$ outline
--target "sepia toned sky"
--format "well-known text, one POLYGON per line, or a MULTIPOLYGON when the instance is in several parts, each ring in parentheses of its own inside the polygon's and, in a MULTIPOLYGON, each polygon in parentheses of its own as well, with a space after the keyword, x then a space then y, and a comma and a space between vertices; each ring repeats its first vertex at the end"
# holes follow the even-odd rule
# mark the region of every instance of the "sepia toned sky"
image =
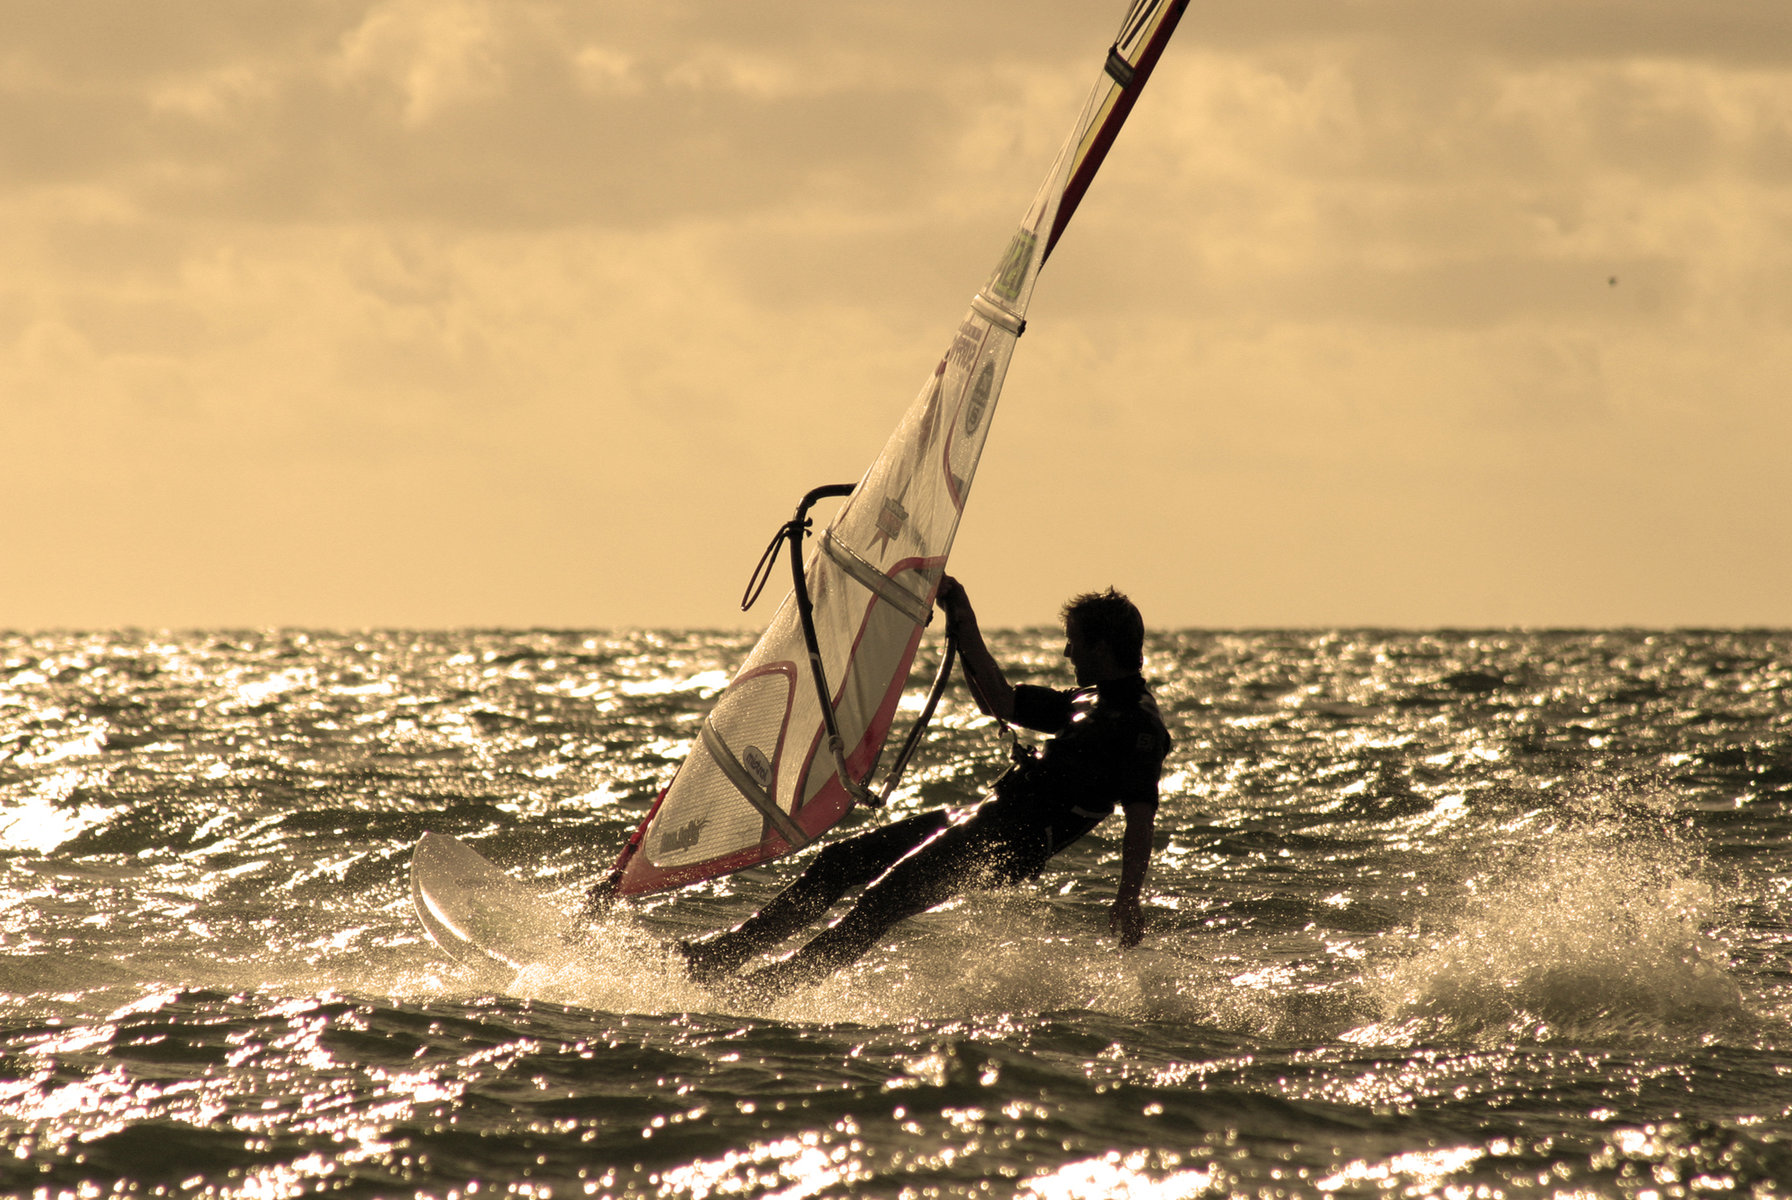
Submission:
MULTIPOLYGON (((931 370, 1069 128, 1119 22, 1122 0, 906 0, 902 3, 459 0, 294 3, 290 0, 17 0, 0 56, 0 627, 758 626, 736 602, 759 551, 807 487, 856 478, 931 370)), ((1039 285, 952 562, 989 624, 1044 624, 1068 592, 1112 583, 1134 594, 1152 626, 1792 625, 1792 6, 1760 0, 1360 0, 1194 0, 1145 95, 1039 285)))

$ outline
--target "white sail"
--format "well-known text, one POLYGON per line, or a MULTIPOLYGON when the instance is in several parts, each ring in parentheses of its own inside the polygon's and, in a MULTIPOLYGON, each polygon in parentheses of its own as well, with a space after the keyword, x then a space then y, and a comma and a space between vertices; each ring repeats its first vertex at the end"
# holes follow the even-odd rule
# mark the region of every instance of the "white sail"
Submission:
POLYGON ((821 667, 840 747, 832 747, 794 589, 711 711, 689 755, 625 849, 611 883, 623 895, 659 891, 736 870, 801 848, 839 820, 869 785, 932 607, 1038 275, 1166 43, 1187 0, 1135 0, 1089 99, 1010 243, 972 302, 945 352, 884 447, 809 552, 805 567, 821 667))

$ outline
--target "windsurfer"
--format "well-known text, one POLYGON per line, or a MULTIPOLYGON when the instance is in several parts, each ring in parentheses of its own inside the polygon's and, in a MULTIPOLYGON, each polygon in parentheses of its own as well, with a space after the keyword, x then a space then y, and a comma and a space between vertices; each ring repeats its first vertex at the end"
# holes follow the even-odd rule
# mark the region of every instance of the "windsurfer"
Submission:
POLYGON ((864 894, 840 920, 810 940, 794 954, 734 981, 731 990, 772 998, 817 981, 861 956, 895 924, 973 888, 1016 884, 1039 875, 1050 858, 1082 837, 1119 806, 1126 815, 1120 879, 1108 924, 1122 947, 1136 945, 1144 934, 1140 900, 1151 854, 1159 775, 1170 741, 1142 671, 1143 620, 1132 602, 1113 589, 1074 597, 1063 608, 1066 644, 1077 687, 1065 690, 1009 682, 985 643, 963 585, 945 575, 938 594, 974 700, 985 714, 1050 735, 1041 754, 1017 753, 1017 765, 996 782, 992 798, 957 818, 943 809, 922 813, 826 846, 798 879, 756 915, 720 936, 680 944, 693 979, 714 984, 733 977, 748 960, 816 920, 849 890, 865 885, 864 894))

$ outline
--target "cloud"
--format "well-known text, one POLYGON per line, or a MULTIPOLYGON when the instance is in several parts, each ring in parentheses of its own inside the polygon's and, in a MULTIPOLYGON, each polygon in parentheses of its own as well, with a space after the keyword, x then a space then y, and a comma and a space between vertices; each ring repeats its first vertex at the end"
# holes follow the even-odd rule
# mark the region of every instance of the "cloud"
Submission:
POLYGON ((499 13, 492 5, 474 0, 389 0, 374 7, 354 31, 346 36, 335 69, 350 83, 372 80, 389 87, 403 97, 402 119, 405 126, 419 127, 454 106, 490 100, 503 94, 507 83, 499 13))
MULTIPOLYGON (((932 366, 1069 124, 1119 13, 1084 4, 727 5, 631 0, 595 5, 453 1, 230 3, 28 5, 0 60, 0 406, 19 450, 0 493, 28 521, 27 571, 72 581, 28 610, 29 620, 503 620, 723 622, 739 569, 806 486, 858 470, 932 366), (336 555, 363 575, 390 559, 380 595, 331 583, 336 555), (144 571, 141 589, 109 584, 109 561, 144 571), (502 559, 499 581, 466 566, 502 559)), ((1200 550, 1227 579, 1230 620, 1326 620, 1325 596, 1349 594, 1363 618, 1470 620, 1468 589, 1394 587, 1388 571, 1470 570, 1473 555, 1446 536, 1579 562, 1586 536, 1550 517, 1635 498, 1640 515, 1600 553, 1648 546, 1648 525, 1695 528, 1701 512, 1774 510, 1766 450, 1792 435, 1778 398, 1792 291, 1792 18, 1754 0, 1678 3, 1214 3, 1195 6, 1048 271, 1023 341, 963 542, 967 567, 1003 576, 994 618, 1028 620, 1075 563, 1041 564, 1041 545, 1061 536, 1156 591, 1166 620, 1220 619, 1169 545, 1200 550), (1065 514, 1064 486, 1093 473, 1118 494, 1065 514), (1318 568, 1348 571, 1352 551, 1379 567, 1328 590, 1296 585, 1318 568)), ((1780 613, 1791 582, 1763 568, 1727 612, 1780 613)), ((1614 611, 1587 590, 1482 618, 1614 611)), ((1786 536, 1748 517, 1753 555, 1792 561, 1786 536)))
POLYGON ((42 6, 34 9, 0 76, 0 112, 10 131, 0 155, 16 186, 86 182, 112 187, 149 212, 273 221, 431 220, 490 229, 563 225, 626 227, 783 205, 821 188, 850 189, 858 202, 899 206, 939 179, 945 155, 928 153, 961 122, 972 95, 956 85, 993 68, 1024 79, 1041 49, 982 23, 840 10, 764 9, 747 21, 710 5, 510 5, 481 0, 389 0, 370 6, 42 6), (940 30, 980 23, 990 41, 938 37, 940 30))
POLYGON ((1715 0, 1692 7, 1674 0, 1497 0, 1469 7, 1436 5, 1423 0, 1373 0, 1341 5, 1324 0, 1283 0, 1268 6, 1237 0, 1210 0, 1195 17, 1204 42, 1256 53, 1287 46, 1355 39, 1398 43, 1427 58, 1439 53, 1491 57, 1516 65, 1552 60, 1578 62, 1640 59, 1695 60, 1722 66, 1785 66, 1788 60, 1787 29, 1792 20, 1782 8, 1749 0, 1715 0))

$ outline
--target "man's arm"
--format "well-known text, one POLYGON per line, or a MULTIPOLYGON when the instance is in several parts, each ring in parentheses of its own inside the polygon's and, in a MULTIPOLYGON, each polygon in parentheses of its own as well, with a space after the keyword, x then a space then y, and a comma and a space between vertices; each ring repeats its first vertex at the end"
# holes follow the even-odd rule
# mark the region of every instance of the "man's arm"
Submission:
POLYGON ((1136 946, 1143 938, 1144 921, 1141 906, 1141 897, 1153 847, 1155 804, 1136 804, 1125 809, 1125 826, 1121 875, 1115 901, 1110 913, 1110 928, 1122 948, 1136 946))
POLYGON ((961 663, 972 696, 982 713, 1007 721, 1014 717, 1014 690, 985 644, 973 609, 963 586, 951 575, 942 576, 938 594, 939 602, 945 611, 948 629, 957 645, 961 663))

